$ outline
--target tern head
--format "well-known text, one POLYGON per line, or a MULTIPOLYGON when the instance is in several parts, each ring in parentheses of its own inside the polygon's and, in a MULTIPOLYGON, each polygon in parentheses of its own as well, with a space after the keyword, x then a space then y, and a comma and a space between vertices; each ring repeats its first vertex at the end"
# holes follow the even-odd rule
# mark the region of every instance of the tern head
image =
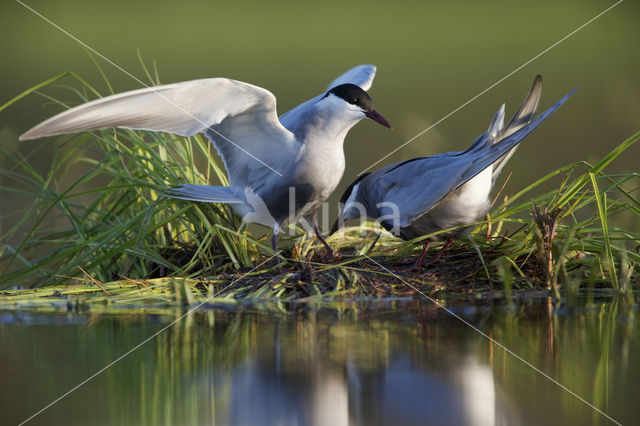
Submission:
POLYGON ((391 128, 391 126, 385 118, 374 109, 372 101, 368 93, 357 85, 348 83, 339 85, 332 88, 328 91, 322 99, 328 102, 334 102, 336 106, 345 109, 345 114, 353 116, 354 119, 358 120, 366 117, 386 127, 391 128))
POLYGON ((346 221, 368 216, 366 205, 363 202, 359 192, 361 181, 371 173, 366 173, 359 176, 355 181, 350 184, 340 198, 340 203, 342 207, 342 210, 334 223, 330 232, 330 235, 334 233, 343 226, 346 221))

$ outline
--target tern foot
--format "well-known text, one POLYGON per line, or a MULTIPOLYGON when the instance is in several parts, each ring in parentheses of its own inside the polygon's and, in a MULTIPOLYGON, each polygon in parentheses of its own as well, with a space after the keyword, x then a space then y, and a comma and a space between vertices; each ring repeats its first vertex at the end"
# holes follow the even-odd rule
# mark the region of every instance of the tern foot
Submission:
POLYGON ((328 248, 324 256, 323 256, 325 260, 331 260, 335 258, 336 258, 336 252, 330 247, 328 247, 328 248))

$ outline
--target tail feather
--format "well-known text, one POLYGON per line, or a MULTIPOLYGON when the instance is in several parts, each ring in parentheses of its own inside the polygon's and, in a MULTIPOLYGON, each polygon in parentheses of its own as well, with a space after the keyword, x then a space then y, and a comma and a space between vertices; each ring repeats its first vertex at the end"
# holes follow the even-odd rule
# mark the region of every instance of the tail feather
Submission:
POLYGON ((491 161, 491 157, 496 158, 499 163, 501 161, 515 149, 521 141, 538 127, 566 101, 577 90, 577 86, 552 106, 522 127, 516 132, 507 137, 502 139, 493 145, 487 158, 491 161))
MULTIPOLYGON (((540 100, 542 88, 542 77, 538 74, 535 78, 531 88, 520 107, 506 126, 502 128, 500 132, 495 139, 495 143, 506 138, 526 126, 533 119, 540 100)), ((514 153, 518 146, 517 145, 507 153, 493 165, 492 180, 493 184, 506 164, 514 153)))
POLYGON ((198 202, 219 203, 231 204, 238 203, 245 203, 246 201, 240 197, 228 186, 215 186, 188 184, 184 184, 169 189, 162 195, 172 198, 198 202))
POLYGON ((500 138, 504 138, 514 133, 526 125, 533 119, 538 106, 541 95, 542 87, 542 76, 537 75, 530 90, 526 96, 518 111, 514 115, 507 125, 504 128, 499 136, 500 138))
POLYGON ((487 131, 488 136, 490 140, 496 138, 503 128, 504 124, 505 108, 505 104, 503 103, 500 108, 496 113, 493 118, 487 131))

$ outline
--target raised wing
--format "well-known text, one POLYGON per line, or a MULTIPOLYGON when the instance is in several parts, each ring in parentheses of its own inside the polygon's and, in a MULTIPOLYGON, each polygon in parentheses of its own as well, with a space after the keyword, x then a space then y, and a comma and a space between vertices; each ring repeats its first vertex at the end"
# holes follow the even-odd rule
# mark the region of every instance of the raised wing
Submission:
POLYGON ((107 128, 124 128, 167 132, 188 136, 205 131, 222 156, 229 175, 231 186, 245 187, 248 179, 239 177, 247 167, 263 169, 268 173, 279 174, 278 169, 282 164, 281 154, 294 149, 295 136, 280 124, 276 111, 276 99, 272 93, 262 88, 246 83, 224 78, 209 78, 153 87, 118 94, 89 102, 59 114, 36 126, 22 135, 19 140, 33 139, 48 136, 107 128))
POLYGON ((574 93, 575 89, 550 108, 512 134, 494 143, 487 143, 454 156, 439 155, 431 157, 418 158, 389 166, 371 174, 366 180, 370 182, 367 189, 372 201, 389 203, 379 210, 380 216, 394 213, 390 209, 394 204, 400 208, 400 226, 406 226, 433 208, 448 194, 464 184, 507 154, 544 121, 574 93))
POLYGON ((376 67, 373 65, 359 65, 349 70, 331 82, 327 88, 328 90, 339 85, 348 83, 357 85, 366 91, 371 87, 376 73, 376 67))
MULTIPOLYGON (((243 114, 251 114, 271 123, 274 128, 279 126, 275 107, 276 103, 274 95, 266 90, 250 84, 223 78, 210 78, 152 87, 117 94, 89 102, 61 113, 41 123, 20 136, 21 140, 35 139, 48 136, 107 128, 123 128, 162 131, 188 136, 201 132, 228 117, 243 114)), ((287 133, 280 125, 280 132, 287 133)))

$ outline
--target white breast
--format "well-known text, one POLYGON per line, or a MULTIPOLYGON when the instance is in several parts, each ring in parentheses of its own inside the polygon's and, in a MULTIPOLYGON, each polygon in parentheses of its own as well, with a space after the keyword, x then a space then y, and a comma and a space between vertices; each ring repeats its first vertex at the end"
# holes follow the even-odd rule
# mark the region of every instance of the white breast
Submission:
POLYGON ((319 199, 323 202, 332 194, 343 176, 345 167, 345 159, 342 147, 342 143, 333 143, 326 141, 322 143, 307 144, 304 148, 303 158, 298 168, 299 172, 297 177, 301 181, 311 183, 317 190, 319 199))

